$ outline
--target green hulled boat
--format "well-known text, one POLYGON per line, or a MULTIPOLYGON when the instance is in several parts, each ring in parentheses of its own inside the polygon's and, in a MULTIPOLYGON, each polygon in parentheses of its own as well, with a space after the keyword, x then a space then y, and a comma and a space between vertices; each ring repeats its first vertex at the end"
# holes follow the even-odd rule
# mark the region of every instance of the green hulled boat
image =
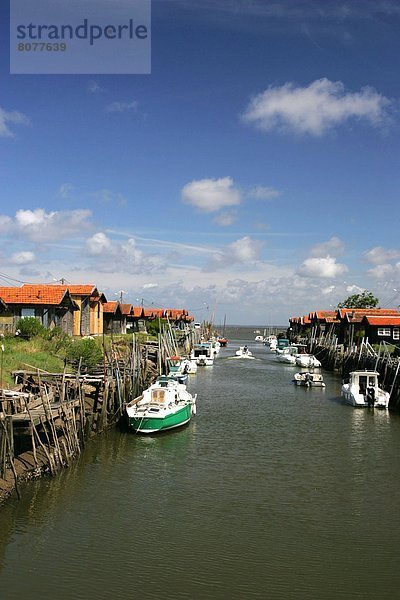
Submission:
POLYGON ((126 412, 129 428, 139 433, 153 433, 179 427, 189 422, 191 418, 196 412, 196 395, 192 396, 187 390, 185 385, 180 383, 174 379, 166 376, 161 376, 149 388, 144 391, 142 395, 136 398, 126 405, 126 412))

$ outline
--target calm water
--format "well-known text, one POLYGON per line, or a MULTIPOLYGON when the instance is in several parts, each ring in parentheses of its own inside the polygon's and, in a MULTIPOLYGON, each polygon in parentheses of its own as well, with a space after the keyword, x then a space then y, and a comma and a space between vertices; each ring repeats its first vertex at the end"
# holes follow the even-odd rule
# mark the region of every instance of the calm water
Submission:
POLYGON ((255 344, 251 329, 247 338, 257 361, 229 359, 241 342, 237 339, 222 351, 213 368, 199 370, 191 379, 191 390, 198 392, 198 414, 188 427, 156 437, 144 437, 113 431, 88 444, 80 461, 57 477, 24 485, 22 502, 10 501, 0 509, 0 594, 4 600, 53 598, 66 599, 255 599, 392 599, 399 594, 400 496, 399 460, 400 454, 400 416, 344 406, 340 399, 340 380, 325 373, 326 390, 295 388, 290 379, 296 368, 279 364, 264 346, 255 344))

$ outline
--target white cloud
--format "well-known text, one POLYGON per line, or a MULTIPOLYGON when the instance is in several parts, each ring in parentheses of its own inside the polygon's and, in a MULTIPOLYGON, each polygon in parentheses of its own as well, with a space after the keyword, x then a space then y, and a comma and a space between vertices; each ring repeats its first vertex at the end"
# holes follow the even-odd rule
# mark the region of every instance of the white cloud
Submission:
POLYGON ((153 289, 158 287, 158 284, 156 283, 146 283, 142 286, 144 290, 145 289, 153 289))
POLYGON ((388 262, 396 259, 400 257, 400 250, 392 249, 388 249, 378 246, 371 249, 364 254, 365 260, 369 263, 375 265, 383 265, 388 262))
POLYGON ((386 279, 390 277, 398 277, 400 274, 400 261, 394 265, 390 264, 380 264, 368 270, 369 275, 376 279, 386 279))
POLYGON ((129 111, 136 111, 138 108, 138 103, 137 101, 125 102, 115 101, 106 106, 106 111, 109 112, 114 112, 121 113, 129 111))
POLYGON ((297 272, 301 277, 322 278, 334 278, 348 271, 348 268, 343 264, 337 263, 334 257, 328 256, 324 258, 309 258, 304 261, 302 265, 298 268, 297 272))
POLYGON ((346 292, 353 294, 355 294, 362 293, 366 289, 353 284, 351 285, 346 286, 346 292))
POLYGON ((334 290, 336 286, 332 285, 328 286, 323 288, 321 288, 321 292, 323 295, 327 295, 331 294, 334 290))
POLYGON ((137 247, 136 240, 132 237, 123 242, 118 242, 109 238, 104 232, 98 232, 86 240, 86 248, 89 255, 93 258, 96 263, 96 268, 101 272, 108 272, 124 271, 127 273, 149 273, 161 269, 165 269, 164 260, 158 255, 147 255, 137 247))
POLYGON ((260 129, 266 131, 274 129, 293 131, 297 133, 318 136, 326 131, 351 119, 363 119, 375 126, 381 123, 386 117, 386 109, 392 103, 372 88, 366 87, 362 88, 360 92, 347 92, 342 82, 334 82, 324 78, 315 81, 306 87, 296 87, 291 83, 287 83, 280 87, 271 87, 252 98, 242 117, 245 122, 253 124, 260 129))
POLYGON ((10 262, 15 265, 23 265, 31 263, 35 261, 35 255, 33 252, 27 251, 22 251, 13 254, 10 259, 10 262))
POLYGON ((245 236, 228 245, 222 250, 213 254, 210 261, 204 270, 217 270, 233 264, 253 262, 257 260, 261 251, 263 244, 260 240, 253 240, 250 236, 245 236))
POLYGON ((339 255, 343 253, 345 246, 344 242, 337 237, 333 235, 328 241, 317 244, 312 248, 310 253, 312 257, 319 257, 329 255, 339 255))
POLYGON ((195 180, 185 185, 182 190, 182 198, 184 202, 193 206, 205 212, 214 212, 229 206, 238 206, 241 202, 241 192, 235 187, 231 176, 218 179, 209 179, 195 180))
POLYGON ((15 135, 11 129, 9 128, 9 124, 28 124, 29 120, 27 116, 17 111, 8 112, 0 107, 0 137, 15 137, 15 135))
POLYGON ((98 232, 86 240, 86 247, 90 255, 94 256, 102 254, 106 252, 110 252, 112 249, 112 242, 103 232, 98 232))
POLYGON ((4 215, 0 215, 0 235, 9 233, 12 227, 13 222, 11 218, 8 216, 4 215))
POLYGON ((256 186, 248 192, 248 196, 260 200, 270 200, 279 197, 281 194, 281 192, 271 187, 263 186, 256 186))
POLYGON ((91 212, 85 209, 81 209, 70 211, 54 211, 47 213, 42 209, 39 208, 34 210, 18 210, 14 218, 9 217, 4 215, 0 215, 0 232, 4 234, 15 235, 29 241, 40 243, 55 241, 69 237, 74 238, 81 236, 83 232, 91 227, 89 219, 91 216, 91 212))
POLYGON ((222 213, 216 216, 213 220, 215 223, 221 226, 229 226, 233 224, 233 223, 237 221, 237 213, 232 211, 228 212, 222 213))

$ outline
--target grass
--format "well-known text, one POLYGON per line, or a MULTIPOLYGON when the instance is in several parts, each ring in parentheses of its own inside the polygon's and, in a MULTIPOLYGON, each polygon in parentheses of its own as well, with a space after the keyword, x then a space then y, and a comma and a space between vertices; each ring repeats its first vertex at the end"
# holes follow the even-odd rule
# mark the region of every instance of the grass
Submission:
MULTIPOLYGON (((28 340, 16 337, 7 337, 2 340, 4 347, 4 353, 0 348, 0 387, 11 387, 15 384, 11 372, 19 370, 30 370, 39 369, 54 373, 62 373, 64 368, 64 361, 67 356, 73 358, 71 351, 74 342, 72 338, 58 338, 48 339, 38 336, 28 340)), ((107 351, 109 353, 112 341, 115 346, 125 346, 128 348, 132 348, 132 334, 124 335, 104 336, 104 341, 101 337, 96 340, 101 347, 103 340, 107 351)), ((153 337, 146 334, 135 334, 137 343, 143 343, 153 337)), ((76 338, 76 342, 82 342, 81 338, 76 338)), ((67 369, 72 372, 72 367, 68 365, 67 369)))
POLYGON ((11 372, 22 369, 29 370, 33 367, 52 372, 62 372, 64 367, 64 356, 58 356, 52 352, 49 347, 49 342, 40 338, 35 338, 31 340, 25 340, 17 338, 5 338, 3 343, 4 347, 4 352, 1 351, 0 361, 2 386, 12 386, 14 382, 11 372))

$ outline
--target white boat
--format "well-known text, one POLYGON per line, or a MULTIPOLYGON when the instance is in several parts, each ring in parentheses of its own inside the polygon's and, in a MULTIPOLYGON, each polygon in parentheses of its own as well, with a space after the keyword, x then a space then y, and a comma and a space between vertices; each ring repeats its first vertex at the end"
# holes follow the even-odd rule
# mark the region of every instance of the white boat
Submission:
POLYGON ((297 349, 293 349, 289 347, 286 351, 279 353, 276 357, 279 362, 286 364, 295 365, 296 363, 297 349))
POLYGON ((273 334, 267 335, 269 336, 264 337, 263 341, 264 345, 270 345, 272 341, 277 341, 277 336, 273 334))
POLYGON ((262 335, 258 335, 255 337, 255 341, 258 342, 263 342, 264 340, 263 336, 262 335))
POLYGON ((319 373, 307 372, 299 372, 294 375, 293 380, 294 383, 299 386, 314 387, 325 387, 325 384, 323 380, 323 376, 319 373))
POLYGON ((253 356, 251 351, 246 347, 248 346, 242 346, 244 347, 240 347, 235 353, 235 357, 239 358, 254 359, 254 356, 253 356))
POLYGON ((390 394, 379 387, 378 383, 379 373, 376 371, 360 370, 362 371, 354 371, 349 374, 349 381, 342 385, 341 394, 346 402, 356 407, 375 406, 381 408, 387 409, 389 404, 390 394))
POLYGON ((317 368, 321 367, 321 363, 314 355, 310 354, 299 354, 296 358, 296 364, 301 367, 306 368, 317 368))
POLYGON ((138 433, 153 433, 178 427, 183 425, 190 421, 191 417, 196 414, 196 395, 193 396, 187 391, 186 386, 169 377, 162 376, 157 378, 156 382, 144 391, 142 395, 136 398, 126 405, 125 409, 128 421, 128 427, 138 433))
POLYGON ((196 360, 192 359, 188 359, 187 373, 189 374, 193 374, 197 373, 197 370, 198 368, 196 360))
POLYGON ((213 366, 214 362, 214 353, 212 350, 212 346, 208 343, 204 342, 200 344, 195 344, 192 350, 190 357, 191 360, 195 360, 198 366, 213 366))
POLYGON ((275 352, 277 348, 277 339, 272 339, 269 344, 269 347, 271 351, 275 352))

